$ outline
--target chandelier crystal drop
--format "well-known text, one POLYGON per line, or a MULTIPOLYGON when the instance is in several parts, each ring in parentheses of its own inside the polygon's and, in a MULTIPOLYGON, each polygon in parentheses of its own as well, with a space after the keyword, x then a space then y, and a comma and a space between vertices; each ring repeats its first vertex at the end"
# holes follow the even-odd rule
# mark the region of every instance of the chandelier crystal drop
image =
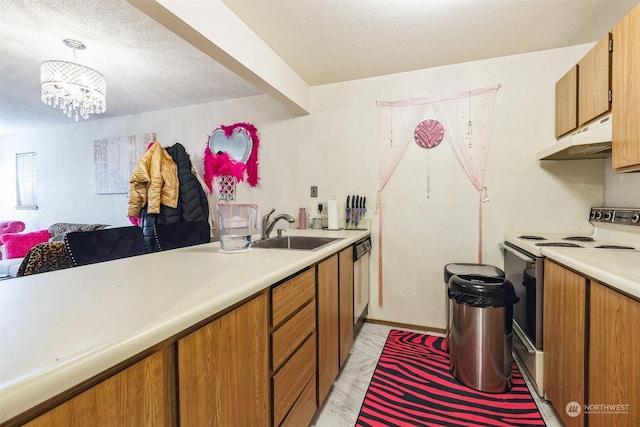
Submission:
POLYGON ((63 41, 65 45, 73 49, 73 62, 54 60, 44 61, 41 65, 41 100, 55 108, 60 108, 64 114, 71 118, 75 115, 76 123, 80 117, 86 119, 92 114, 98 114, 106 112, 106 85, 104 75, 90 68, 76 63, 76 50, 83 50, 87 47, 81 42, 75 40, 67 39, 63 41))

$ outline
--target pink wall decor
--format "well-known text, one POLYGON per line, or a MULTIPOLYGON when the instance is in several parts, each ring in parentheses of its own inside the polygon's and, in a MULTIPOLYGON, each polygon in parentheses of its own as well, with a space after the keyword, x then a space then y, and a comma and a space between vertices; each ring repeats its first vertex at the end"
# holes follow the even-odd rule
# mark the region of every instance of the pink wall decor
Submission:
POLYGON ((248 123, 238 123, 228 126, 222 125, 214 131, 208 138, 204 156, 204 181, 212 192, 212 179, 224 175, 235 176, 238 182, 243 181, 245 174, 249 185, 255 187, 259 181, 258 164, 259 138, 256 127, 248 123))

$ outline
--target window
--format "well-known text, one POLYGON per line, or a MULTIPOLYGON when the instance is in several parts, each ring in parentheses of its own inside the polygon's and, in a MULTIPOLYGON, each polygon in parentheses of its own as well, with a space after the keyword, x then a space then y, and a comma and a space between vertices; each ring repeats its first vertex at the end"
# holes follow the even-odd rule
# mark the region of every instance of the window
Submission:
POLYGON ((29 153, 20 153, 16 154, 16 209, 37 209, 36 192, 36 152, 31 152, 29 153))

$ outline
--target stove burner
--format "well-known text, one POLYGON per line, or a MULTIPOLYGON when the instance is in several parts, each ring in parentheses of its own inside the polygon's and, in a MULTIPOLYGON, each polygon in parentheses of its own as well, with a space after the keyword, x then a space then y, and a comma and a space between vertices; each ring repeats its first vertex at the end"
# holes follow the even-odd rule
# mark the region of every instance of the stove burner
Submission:
POLYGON ((537 243, 534 245, 538 246, 559 247, 567 247, 578 248, 582 248, 583 246, 576 244, 572 243, 558 242, 547 242, 543 243, 537 243))
POLYGON ((587 236, 571 236, 563 238, 563 240, 579 241, 584 242, 592 242, 595 240, 591 237, 587 236))
POLYGON ((540 236, 530 235, 522 235, 518 238, 529 240, 546 240, 546 238, 540 236))
POLYGON ((599 246, 595 246, 595 248, 612 249, 629 249, 633 250, 635 249, 634 247, 617 245, 597 245, 599 246))

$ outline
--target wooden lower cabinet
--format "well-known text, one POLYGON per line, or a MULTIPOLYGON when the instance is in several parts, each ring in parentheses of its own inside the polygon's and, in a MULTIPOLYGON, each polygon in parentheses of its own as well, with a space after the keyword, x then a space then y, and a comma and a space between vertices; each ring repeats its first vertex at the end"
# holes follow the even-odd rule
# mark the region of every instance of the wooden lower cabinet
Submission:
POLYGON ((112 368, 102 374, 105 380, 93 379, 82 392, 68 391, 55 398, 12 419, 7 425, 83 427, 88 426, 271 426, 295 427, 309 425, 319 405, 323 403, 353 345, 353 249, 349 247, 256 295, 193 331, 184 331, 167 341, 165 346, 139 361, 122 368, 112 368))
POLYGON ((547 259, 545 263, 544 282, 543 323, 544 351, 544 381, 546 398, 551 401, 559 416, 566 426, 583 426, 585 421, 583 408, 586 401, 585 374, 587 283, 585 278, 547 259), (565 409, 572 402, 577 402, 576 416, 569 416, 565 409))
MULTIPOLYGON (((294 353, 290 359, 273 377, 274 415, 274 425, 279 426, 285 418, 300 396, 311 378, 315 376, 316 368, 316 336, 314 334, 306 340, 301 348, 294 353)), ((315 391, 314 393, 314 407, 315 405, 315 391)))
POLYGON ((318 363, 317 374, 319 407, 324 402, 334 381, 337 376, 339 369, 339 288, 338 253, 317 264, 317 323, 318 345, 318 363))
POLYGON ((268 296, 265 292, 213 321, 178 341, 179 412, 181 426, 269 426, 271 421, 270 405, 268 296))
POLYGON ((353 257, 353 249, 351 246, 339 252, 339 324, 340 342, 339 351, 340 367, 343 367, 350 352, 353 346, 354 336, 354 280, 353 257))
POLYGON ((544 372, 545 394, 566 426, 612 427, 640 426, 640 365, 637 358, 640 353, 640 330, 636 327, 640 322, 640 301, 631 298, 603 284, 585 277, 547 259, 545 263, 544 318, 544 372), (568 407, 575 408, 577 416, 569 416, 568 407))
POLYGON ((272 311, 271 356, 272 364, 273 426, 283 426, 287 425, 300 426, 309 424, 317 408, 316 390, 317 350, 316 325, 316 272, 315 267, 302 272, 286 281, 271 288, 272 311))
POLYGON ((177 424, 176 415, 173 346, 168 346, 105 380, 25 424, 30 427, 43 426, 49 427, 54 426, 74 427, 99 426, 172 426, 177 424))
POLYGON ((640 302, 632 299, 595 281, 591 281, 590 288, 589 354, 588 365, 588 402, 590 410, 587 416, 589 427, 629 426, 634 427, 640 426, 640 364, 639 360, 640 350, 640 302), (614 405, 607 408, 601 405, 614 405))
POLYGON ((302 392, 283 422, 279 425, 282 427, 300 427, 309 425, 314 415, 317 408, 316 389, 316 377, 314 374, 309 380, 302 392))

